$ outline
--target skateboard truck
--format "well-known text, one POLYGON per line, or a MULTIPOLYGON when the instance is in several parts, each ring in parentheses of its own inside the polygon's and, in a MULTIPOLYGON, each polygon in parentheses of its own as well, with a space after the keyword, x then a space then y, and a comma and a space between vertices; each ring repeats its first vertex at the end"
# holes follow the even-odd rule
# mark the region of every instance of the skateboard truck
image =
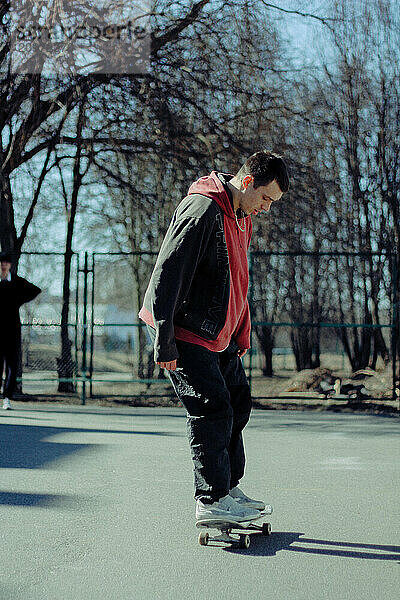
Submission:
POLYGON ((201 531, 198 538, 199 545, 208 545, 209 542, 217 542, 228 543, 241 548, 249 548, 250 544, 250 535, 239 533, 232 535, 232 530, 259 531, 265 536, 269 536, 271 533, 271 523, 264 523, 260 525, 255 524, 254 521, 265 516, 261 514, 259 518, 249 521, 241 522, 214 520, 201 520, 196 523, 197 528, 216 529, 220 531, 220 534, 211 536, 208 531, 201 531))

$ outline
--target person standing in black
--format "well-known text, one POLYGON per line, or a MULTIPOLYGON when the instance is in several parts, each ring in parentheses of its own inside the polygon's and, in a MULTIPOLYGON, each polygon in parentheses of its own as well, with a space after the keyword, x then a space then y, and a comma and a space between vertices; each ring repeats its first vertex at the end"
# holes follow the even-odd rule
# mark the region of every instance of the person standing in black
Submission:
POLYGON ((0 255, 0 312, 2 325, 0 331, 0 383, 2 383, 4 372, 5 378, 3 392, 3 408, 7 410, 12 408, 10 401, 13 397, 16 385, 16 381, 18 364, 18 355, 21 339, 21 325, 19 313, 19 309, 23 304, 32 300, 41 292, 40 288, 23 278, 11 273, 12 259, 11 253, 3 251, 0 255))

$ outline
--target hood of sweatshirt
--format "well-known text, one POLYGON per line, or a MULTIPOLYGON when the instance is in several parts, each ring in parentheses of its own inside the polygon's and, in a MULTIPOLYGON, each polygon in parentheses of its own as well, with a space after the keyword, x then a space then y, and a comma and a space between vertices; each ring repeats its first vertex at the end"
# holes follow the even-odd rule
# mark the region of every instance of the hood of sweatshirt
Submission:
MULTIPOLYGON (((191 185, 187 194, 200 194, 204 196, 209 197, 216 201, 226 215, 234 220, 235 217, 231 201, 216 171, 212 171, 210 175, 204 176, 200 178, 191 185)), ((227 174, 223 174, 225 179, 231 179, 234 175, 227 174)))

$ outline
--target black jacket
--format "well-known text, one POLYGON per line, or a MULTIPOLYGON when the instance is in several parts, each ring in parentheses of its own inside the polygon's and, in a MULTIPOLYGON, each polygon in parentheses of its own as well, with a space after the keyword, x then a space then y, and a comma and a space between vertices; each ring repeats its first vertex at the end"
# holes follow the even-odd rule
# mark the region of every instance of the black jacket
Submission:
POLYGON ((2 326, 0 330, 6 334, 18 333, 20 330, 20 322, 19 309, 23 304, 32 300, 41 292, 40 288, 23 278, 16 275, 11 275, 11 281, 0 281, 0 313, 2 326))
MULTIPOLYGON (((139 317, 155 328, 154 357, 156 362, 169 362, 179 357, 175 338, 175 326, 208 340, 216 340, 226 324, 231 290, 230 258, 235 260, 239 255, 243 270, 248 274, 247 251, 251 235, 251 219, 246 217, 245 230, 239 231, 236 225, 232 206, 222 183, 214 172, 211 176, 192 185, 188 196, 182 200, 175 212, 163 242, 147 289, 139 317), (229 240, 234 239, 234 249, 231 244, 228 251, 226 233, 229 225, 229 240), (196 193, 197 189, 203 190, 211 196, 196 193), (211 185, 211 192, 206 190, 211 185)), ((232 330, 240 348, 249 348, 250 323, 247 299, 247 287, 246 276, 241 276, 243 304, 239 314, 235 315, 232 330)), ((236 290, 238 285, 235 278, 236 290)))

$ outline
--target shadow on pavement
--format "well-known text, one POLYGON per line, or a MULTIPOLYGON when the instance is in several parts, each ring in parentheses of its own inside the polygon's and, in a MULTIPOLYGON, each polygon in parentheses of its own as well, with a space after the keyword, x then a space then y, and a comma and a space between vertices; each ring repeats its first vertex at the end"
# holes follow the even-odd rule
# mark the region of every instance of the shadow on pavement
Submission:
POLYGON ((85 450, 97 448, 104 444, 94 443, 68 443, 44 441, 48 438, 53 438, 58 435, 72 432, 92 434, 98 433, 105 434, 144 435, 167 436, 175 436, 167 432, 158 432, 131 430, 88 429, 72 428, 59 428, 44 426, 37 426, 2 424, 0 430, 0 468, 13 468, 34 469, 41 468, 51 462, 85 450))
POLYGON ((63 504, 61 505, 69 504, 76 499, 70 496, 55 495, 47 494, 28 493, 6 492, 0 491, 0 505, 20 506, 31 507, 37 506, 44 507, 53 506, 56 504, 63 504))
POLYGON ((250 534, 251 542, 249 549, 240 549, 233 547, 228 547, 224 548, 225 551, 238 553, 250 556, 274 556, 281 550, 329 556, 375 560, 396 561, 400 561, 400 546, 367 544, 316 539, 301 537, 306 534, 294 532, 273 532, 270 536, 266 537, 257 533, 250 534))

